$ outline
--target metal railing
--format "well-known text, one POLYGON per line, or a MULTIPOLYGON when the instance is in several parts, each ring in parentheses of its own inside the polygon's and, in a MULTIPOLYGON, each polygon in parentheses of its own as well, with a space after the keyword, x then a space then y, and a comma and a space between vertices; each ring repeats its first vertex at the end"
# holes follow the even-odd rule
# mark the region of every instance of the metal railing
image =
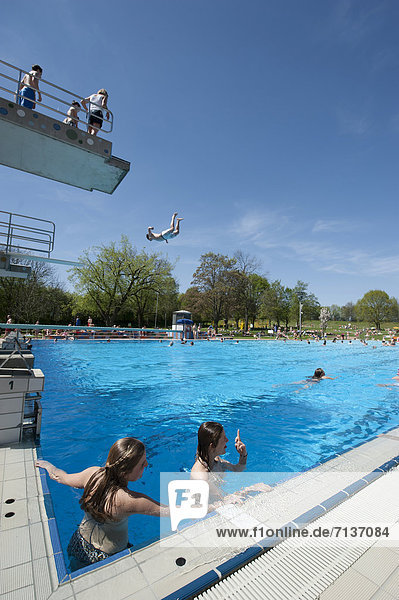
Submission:
POLYGON ((0 251, 8 253, 17 250, 32 251, 44 253, 49 258, 54 248, 55 232, 55 224, 51 221, 14 213, 4 211, 0 211, 0 251))
MULTIPOLYGON (((65 97, 58 97, 47 91, 40 90, 40 95, 66 106, 54 106, 47 104, 42 101, 32 100, 33 104, 40 106, 40 112, 47 113, 51 111, 64 118, 68 117, 67 112, 73 101, 77 101, 81 106, 80 99, 86 97, 65 89, 42 78, 38 79, 39 85, 49 86, 51 91, 54 89, 62 93, 65 97)), ((12 100, 19 105, 23 97, 21 94, 21 86, 24 75, 30 73, 0 59, 0 82, 5 84, 0 86, 0 89, 10 95, 12 100), (8 75, 5 70, 8 70, 8 75), (10 87, 3 87, 6 85, 10 87)), ((113 128, 113 114, 109 109, 102 108, 103 113, 103 122, 105 127, 100 130, 104 133, 110 133, 113 128), (107 113, 109 113, 109 118, 105 118, 107 113)), ((87 119, 93 110, 98 110, 100 107, 89 101, 89 110, 86 114, 87 119)), ((87 126, 86 120, 77 118, 79 128, 85 129, 87 126)), ((80 110, 84 111, 83 106, 80 110)))

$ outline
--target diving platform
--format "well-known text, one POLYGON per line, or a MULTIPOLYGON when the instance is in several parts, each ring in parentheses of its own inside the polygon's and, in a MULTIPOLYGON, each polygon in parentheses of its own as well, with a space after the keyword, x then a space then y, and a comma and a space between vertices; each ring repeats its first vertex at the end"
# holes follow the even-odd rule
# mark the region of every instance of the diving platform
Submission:
MULTIPOLYGON (((7 81, 7 87, 0 86, 1 95, 0 100, 0 164, 83 189, 91 191, 96 190, 112 194, 130 170, 130 162, 112 155, 112 142, 101 137, 91 135, 84 131, 86 124, 84 120, 79 119, 77 128, 63 122, 72 100, 80 100, 81 96, 72 93, 44 80, 40 80, 41 93, 45 100, 32 109, 21 106, 18 102, 20 95, 18 91, 24 72, 0 60, 0 84, 4 77, 7 81), (53 88, 61 91, 62 98, 54 96, 53 88), (43 90, 41 86, 50 87, 51 94, 43 90), (6 75, 7 68, 11 75, 6 75)), ((110 120, 104 119, 104 128, 100 134, 106 134, 112 131, 113 118, 111 113, 110 120)))
POLYGON ((82 266, 79 262, 61 259, 55 259, 50 256, 54 248, 55 232, 55 225, 52 221, 15 213, 0 211, 0 277, 8 277, 25 279, 29 277, 32 267, 25 261, 44 262, 61 265, 76 266, 82 266))

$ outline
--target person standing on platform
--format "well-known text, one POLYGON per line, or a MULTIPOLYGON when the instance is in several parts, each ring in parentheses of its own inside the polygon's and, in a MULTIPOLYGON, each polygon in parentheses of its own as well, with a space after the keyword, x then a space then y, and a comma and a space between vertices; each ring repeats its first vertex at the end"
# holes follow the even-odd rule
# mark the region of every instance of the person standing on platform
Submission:
POLYGON ((35 109, 36 91, 38 95, 38 102, 42 102, 42 97, 39 88, 39 80, 42 75, 42 68, 38 65, 33 65, 31 71, 24 76, 20 84, 19 90, 19 94, 18 103, 26 108, 35 109))
POLYGON ((105 89, 101 89, 95 94, 93 94, 86 98, 81 100, 81 103, 85 111, 89 113, 88 122, 88 133, 96 137, 98 131, 102 128, 102 126, 104 117, 103 110, 106 110, 106 119, 110 118, 107 104, 108 98, 108 93, 105 89), (87 107, 87 103, 89 103, 89 108, 87 107))

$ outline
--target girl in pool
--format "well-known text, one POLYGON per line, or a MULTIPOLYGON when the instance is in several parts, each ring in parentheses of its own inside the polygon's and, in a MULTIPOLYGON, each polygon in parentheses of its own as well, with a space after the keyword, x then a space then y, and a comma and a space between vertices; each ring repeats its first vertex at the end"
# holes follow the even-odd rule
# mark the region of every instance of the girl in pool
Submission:
POLYGON ((239 428, 237 431, 237 435, 235 439, 235 445, 236 449, 239 454, 239 463, 233 464, 224 459, 220 458, 221 455, 225 454, 228 440, 223 427, 220 423, 214 422, 203 422, 198 431, 198 444, 195 463, 191 470, 191 474, 213 472, 236 471, 242 471, 245 469, 247 460, 247 452, 245 444, 241 441, 239 428))
POLYGON ((128 517, 136 513, 160 517, 169 515, 169 508, 143 494, 127 489, 128 482, 136 481, 142 477, 144 469, 148 466, 144 444, 138 440, 130 437, 117 440, 111 447, 104 467, 92 466, 79 473, 69 474, 44 460, 36 460, 36 466, 47 470, 51 479, 72 487, 84 489, 80 504, 85 513, 82 521, 69 542, 68 551, 74 570, 106 558, 129 547, 128 538, 128 517))
POLYGON ((223 427, 220 423, 214 422, 203 422, 198 431, 198 444, 196 456, 196 460, 191 471, 191 479, 204 479, 208 481, 209 485, 209 500, 213 505, 208 508, 211 510, 221 503, 233 503, 240 502, 251 492, 268 492, 272 489, 267 484, 260 483, 247 487, 227 496, 222 492, 223 479, 216 474, 228 471, 239 472, 243 471, 246 467, 247 457, 248 456, 245 444, 241 441, 239 428, 237 431, 237 435, 235 439, 235 447, 239 455, 239 462, 234 464, 220 457, 225 454, 228 440, 223 427))
MULTIPOLYGON (((226 452, 228 439, 222 425, 216 422, 203 422, 199 428, 198 433, 198 444, 195 462, 191 470, 191 479, 203 479, 209 482, 209 502, 213 504, 222 502, 224 497, 222 489, 223 479, 219 476, 213 474, 228 471, 235 471, 237 472, 245 470, 247 459, 247 453, 245 444, 241 441, 239 429, 235 441, 235 446, 239 455, 239 462, 235 465, 220 457, 226 452)), ((214 507, 209 506, 210 511, 214 507)), ((228 500, 231 501, 230 495, 228 500)))

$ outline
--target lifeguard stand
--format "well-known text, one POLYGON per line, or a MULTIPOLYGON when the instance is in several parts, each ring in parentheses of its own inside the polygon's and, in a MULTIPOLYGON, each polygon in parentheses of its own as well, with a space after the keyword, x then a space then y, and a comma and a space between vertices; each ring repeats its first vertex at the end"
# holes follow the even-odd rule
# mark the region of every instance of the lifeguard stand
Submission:
POLYGON ((193 339, 193 333, 192 328, 193 322, 191 318, 191 312, 183 310, 174 311, 172 315, 172 337, 176 339, 193 339))
MULTIPOLYGON (((40 79, 40 89, 44 102, 37 102, 34 109, 24 107, 19 104, 21 97, 19 88, 25 71, 1 60, 0 62, 0 88, 1 92, 0 103, 0 164, 90 191, 97 190, 112 194, 130 169, 130 163, 112 155, 112 143, 98 136, 90 135, 81 129, 86 128, 85 120, 79 120, 77 128, 62 122, 67 115, 67 111, 73 100, 79 101, 83 96, 64 89, 44 79, 40 79)), ((104 118, 101 135, 111 133, 113 126, 113 114, 109 111, 110 115, 109 119, 104 118)), ((82 109, 78 116, 85 114, 82 109)))

